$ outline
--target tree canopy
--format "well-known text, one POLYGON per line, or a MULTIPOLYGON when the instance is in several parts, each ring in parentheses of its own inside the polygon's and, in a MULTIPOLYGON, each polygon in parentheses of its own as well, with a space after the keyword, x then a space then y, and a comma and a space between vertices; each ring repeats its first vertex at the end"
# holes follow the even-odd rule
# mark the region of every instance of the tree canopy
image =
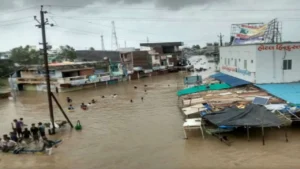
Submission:
POLYGON ((43 60, 42 56, 41 56, 39 51, 34 49, 28 45, 24 47, 22 46, 14 48, 11 51, 11 55, 10 59, 16 63, 23 64, 23 65, 32 64, 41 64, 43 60))
POLYGON ((6 77, 8 77, 10 73, 12 73, 14 71, 14 67, 13 62, 12 60, 1 60, 0 63, 0 79, 6 77))
POLYGON ((95 51, 94 47, 90 47, 89 50, 94 51, 95 51))
POLYGON ((200 45, 194 45, 193 44, 192 49, 200 49, 200 45))
POLYGON ((60 46, 60 52, 58 54, 61 59, 70 61, 74 61, 77 57, 76 52, 74 48, 68 45, 64 46, 60 46))

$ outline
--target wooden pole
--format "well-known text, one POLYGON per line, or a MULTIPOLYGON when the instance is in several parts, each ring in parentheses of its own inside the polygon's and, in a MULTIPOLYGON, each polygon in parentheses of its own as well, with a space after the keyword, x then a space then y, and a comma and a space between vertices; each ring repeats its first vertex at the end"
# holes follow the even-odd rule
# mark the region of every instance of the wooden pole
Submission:
POLYGON ((265 145, 265 138, 264 133, 264 129, 263 124, 261 128, 262 130, 262 144, 265 145))
POLYGON ((288 142, 287 129, 287 127, 284 127, 285 135, 286 142, 288 142))
POLYGON ((43 10, 43 6, 41 6, 40 15, 41 21, 40 27, 41 27, 43 46, 43 53, 44 57, 45 73, 46 81, 47 91, 48 103, 50 115, 51 122, 53 127, 52 129, 52 133, 55 134, 54 116, 53 111, 53 105, 51 97, 51 93, 50 78, 49 72, 48 57, 47 50, 48 50, 46 38, 46 30, 45 26, 47 21, 45 21, 44 14, 48 12, 44 11, 43 10))
POLYGON ((248 143, 250 139, 249 134, 249 126, 247 126, 247 137, 248 143))
POLYGON ((52 92, 51 91, 51 95, 54 100, 61 111, 68 122, 70 125, 72 129, 73 127, 73 126, 72 122, 71 122, 66 114, 61 106, 56 98, 52 92))

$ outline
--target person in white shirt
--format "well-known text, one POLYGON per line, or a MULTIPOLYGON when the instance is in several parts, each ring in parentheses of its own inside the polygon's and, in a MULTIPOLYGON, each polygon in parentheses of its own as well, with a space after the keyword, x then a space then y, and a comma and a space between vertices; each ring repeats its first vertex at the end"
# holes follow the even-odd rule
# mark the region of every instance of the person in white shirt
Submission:
POLYGON ((7 145, 10 149, 14 149, 17 145, 17 143, 15 141, 11 140, 10 139, 7 143, 7 145))
POLYGON ((17 143, 15 141, 7 139, 5 139, 2 143, 2 150, 3 152, 7 152, 15 149, 17 145, 17 143))

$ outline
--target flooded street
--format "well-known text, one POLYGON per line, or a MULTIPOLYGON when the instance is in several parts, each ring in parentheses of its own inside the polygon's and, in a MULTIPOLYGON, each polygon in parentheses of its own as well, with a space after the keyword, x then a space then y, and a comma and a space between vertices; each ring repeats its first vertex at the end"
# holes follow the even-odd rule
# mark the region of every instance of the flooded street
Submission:
MULTIPOLYGON (((298 155, 300 151, 300 129, 289 130, 289 143, 285 142, 283 130, 274 129, 266 131, 266 145, 262 147, 260 133, 252 132, 250 143, 245 136, 232 136, 233 144, 229 147, 209 135, 202 141, 200 131, 188 132, 189 139, 185 141, 182 126, 184 119, 177 105, 179 100, 176 95, 178 83, 182 88, 182 75, 175 73, 162 76, 158 76, 129 82, 125 82, 114 85, 94 88, 67 93, 60 93, 57 97, 65 109, 67 108, 66 97, 71 97, 76 111, 67 115, 75 125, 76 120, 81 120, 83 128, 80 132, 68 128, 53 137, 64 139, 62 144, 54 150, 52 156, 27 154, 21 155, 6 154, 0 153, 0 169, 122 169, 185 169, 208 168, 268 168, 295 168, 300 166, 300 161, 298 155), (93 99, 99 100, 97 104, 93 106, 87 111, 83 111, 78 107, 82 102, 86 103, 93 99), (146 95, 144 91, 144 84, 148 85, 146 95), (112 98, 111 94, 117 94, 117 98, 112 98), (144 96, 144 103, 140 100, 144 96), (132 98, 134 103, 129 103, 132 98), (100 98, 104 94, 106 98, 100 98), (134 89, 135 84, 138 88, 134 89)), ((16 102, 5 100, 0 100, 0 130, 1 136, 11 130, 11 121, 15 118, 23 117, 26 124, 49 121, 49 114, 46 93, 38 92, 21 92, 16 102)), ((55 105, 55 119, 65 119, 57 108, 55 105)))

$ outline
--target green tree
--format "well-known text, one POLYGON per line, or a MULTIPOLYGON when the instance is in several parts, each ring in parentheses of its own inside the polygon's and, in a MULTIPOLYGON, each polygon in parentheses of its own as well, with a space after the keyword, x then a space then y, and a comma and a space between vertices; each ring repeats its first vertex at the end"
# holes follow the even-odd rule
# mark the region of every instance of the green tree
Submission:
POLYGON ((73 61, 77 58, 75 49, 72 47, 68 45, 64 46, 60 46, 60 53, 59 51, 58 56, 64 60, 73 61))
POLYGON ((10 59, 14 61, 15 63, 24 64, 41 64, 43 60, 42 57, 41 55, 40 57, 40 52, 34 49, 28 45, 24 47, 22 46, 14 48, 11 51, 11 55, 10 59))
POLYGON ((199 50, 200 48, 200 46, 198 45, 194 45, 193 44, 192 49, 196 49, 199 50))
POLYGON ((94 51, 96 50, 92 47, 90 47, 89 50, 94 51))

